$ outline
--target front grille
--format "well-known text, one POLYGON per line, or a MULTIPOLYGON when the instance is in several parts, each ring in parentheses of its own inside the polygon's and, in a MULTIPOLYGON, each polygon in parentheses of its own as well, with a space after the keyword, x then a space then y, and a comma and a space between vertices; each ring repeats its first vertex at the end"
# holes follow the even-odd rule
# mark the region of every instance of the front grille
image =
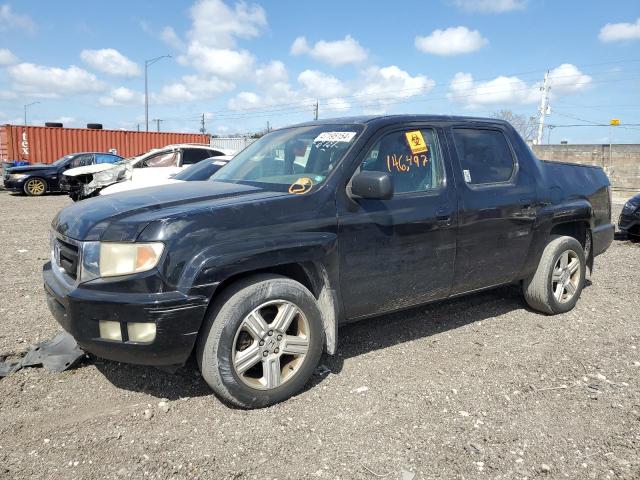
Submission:
POLYGON ((77 277, 79 265, 79 246, 66 242, 57 237, 56 241, 57 249, 57 256, 56 260, 58 264, 65 272, 68 276, 75 280, 77 277))

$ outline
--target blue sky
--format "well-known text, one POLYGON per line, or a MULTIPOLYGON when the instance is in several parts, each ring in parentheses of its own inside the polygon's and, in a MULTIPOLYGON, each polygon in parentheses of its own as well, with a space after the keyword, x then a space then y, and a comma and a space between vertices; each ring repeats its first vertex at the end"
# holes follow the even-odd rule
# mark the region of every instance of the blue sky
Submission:
POLYGON ((551 113, 546 122, 559 126, 551 130, 551 141, 596 142, 640 142, 640 126, 624 126, 640 122, 640 5, 637 0, 620 0, 615 2, 530 0, 446 0, 389 2, 353 1, 278 1, 236 2, 227 0, 167 1, 52 2, 22 0, 0 4, 0 123, 22 123, 24 104, 41 102, 28 108, 30 124, 61 120, 67 126, 82 126, 88 122, 101 122, 107 128, 144 128, 144 60, 167 54, 172 56, 149 67, 150 119, 161 118, 161 130, 197 131, 201 114, 205 113, 207 131, 219 134, 251 132, 270 124, 276 127, 312 118, 314 100, 319 99, 321 117, 368 113, 432 113, 486 115, 504 109, 528 116, 536 115, 540 99, 539 85, 546 70, 551 70, 551 113), (624 127, 563 127, 559 125, 608 123, 611 118, 620 118, 624 127))

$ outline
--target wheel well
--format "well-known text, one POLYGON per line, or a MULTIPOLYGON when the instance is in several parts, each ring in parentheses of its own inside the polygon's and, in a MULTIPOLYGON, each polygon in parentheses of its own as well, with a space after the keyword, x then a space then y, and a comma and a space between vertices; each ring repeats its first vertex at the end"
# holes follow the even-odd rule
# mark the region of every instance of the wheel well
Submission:
POLYGON ((586 234, 590 231, 588 222, 571 222, 567 223, 563 223, 555 225, 549 234, 554 235, 568 236, 572 237, 579 241, 584 248, 586 247, 589 240, 586 234))
POLYGON ((217 292, 223 290, 229 285, 244 278, 258 274, 268 273, 280 275, 287 277, 302 284, 318 299, 322 288, 321 277, 316 273, 314 265, 305 263, 295 263, 280 265, 239 273, 226 278, 216 289, 217 292))
POLYGON ((261 273, 270 273, 284 276, 299 282, 307 288, 316 299, 322 315, 322 319, 325 335, 325 346, 329 354, 334 354, 337 347, 337 330, 338 320, 341 315, 341 307, 336 293, 333 289, 326 270, 321 266, 312 262, 301 262, 280 265, 244 272, 230 276, 218 285, 209 304, 209 308, 213 307, 215 298, 226 288, 233 283, 244 278, 261 273))
POLYGON ((593 270, 593 262, 592 241, 589 223, 582 221, 580 222, 571 222, 558 224, 553 227, 550 233, 552 235, 559 235, 572 237, 579 241, 583 248, 587 261, 587 265, 591 273, 593 270))

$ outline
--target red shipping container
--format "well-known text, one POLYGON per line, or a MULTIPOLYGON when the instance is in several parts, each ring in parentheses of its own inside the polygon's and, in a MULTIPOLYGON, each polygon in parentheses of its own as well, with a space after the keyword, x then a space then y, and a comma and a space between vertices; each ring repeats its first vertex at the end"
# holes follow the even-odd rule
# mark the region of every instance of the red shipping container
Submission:
POLYGON ((163 132, 142 132, 132 131, 30 126, 4 125, 0 127, 0 160, 9 162, 14 160, 48 164, 67 154, 79 152, 108 152, 114 149, 118 155, 126 158, 144 153, 153 148, 159 148, 170 144, 187 143, 210 144, 210 135, 163 132))

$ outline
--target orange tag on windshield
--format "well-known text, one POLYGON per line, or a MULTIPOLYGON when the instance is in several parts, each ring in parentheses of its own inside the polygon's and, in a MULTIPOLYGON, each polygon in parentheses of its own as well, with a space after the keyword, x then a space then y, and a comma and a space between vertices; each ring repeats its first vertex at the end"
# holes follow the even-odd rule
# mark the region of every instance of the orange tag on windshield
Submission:
POLYGON ((412 153, 415 154, 423 153, 427 151, 428 147, 425 142, 421 131, 411 131, 405 133, 407 141, 412 153))
POLYGON ((288 191, 292 194, 302 194, 306 193, 311 190, 312 186, 313 186, 313 182, 310 178, 306 177, 302 177, 297 180, 292 184, 290 186, 288 191))

